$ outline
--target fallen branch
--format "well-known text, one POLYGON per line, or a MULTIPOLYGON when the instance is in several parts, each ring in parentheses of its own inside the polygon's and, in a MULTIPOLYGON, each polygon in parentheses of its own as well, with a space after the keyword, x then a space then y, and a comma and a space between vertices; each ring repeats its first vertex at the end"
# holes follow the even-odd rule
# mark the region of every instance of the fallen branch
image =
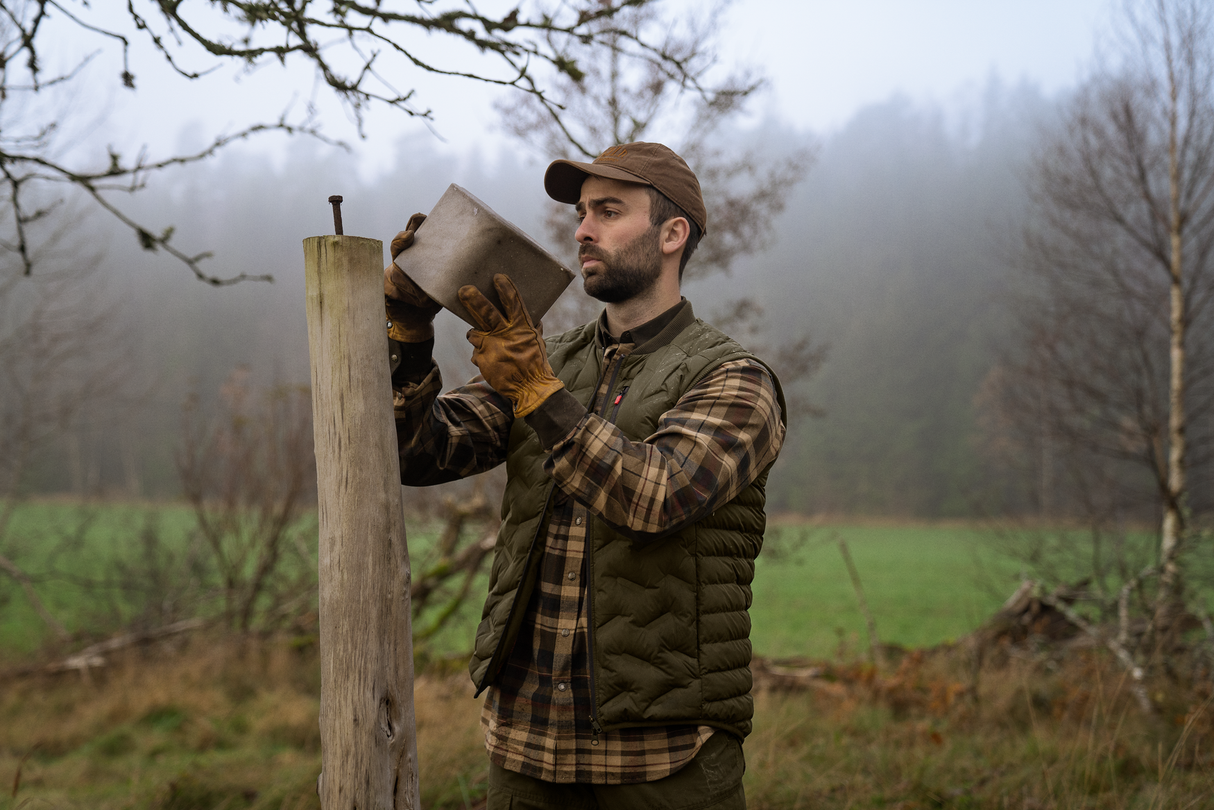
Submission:
POLYGON ((756 688, 773 689, 784 691, 801 691, 813 688, 816 682, 821 681, 826 673, 826 667, 814 663, 808 660, 790 659, 779 661, 758 656, 753 656, 750 666, 756 688))
POLYGON ((105 654, 177 634, 194 630, 206 625, 204 619, 196 618, 181 621, 151 630, 125 634, 92 645, 56 663, 45 667, 44 672, 57 673, 76 670, 87 676, 88 670, 106 666, 105 654))
POLYGON ((1097 641, 1105 644, 1114 654, 1132 678, 1131 690, 1144 713, 1148 715, 1154 715, 1154 708, 1147 693, 1144 682, 1145 672, 1122 643, 1117 639, 1109 637, 1102 633, 1065 602, 1051 595, 1044 595, 1040 598, 1042 603, 1050 606, 1062 613, 1071 623, 1097 641))

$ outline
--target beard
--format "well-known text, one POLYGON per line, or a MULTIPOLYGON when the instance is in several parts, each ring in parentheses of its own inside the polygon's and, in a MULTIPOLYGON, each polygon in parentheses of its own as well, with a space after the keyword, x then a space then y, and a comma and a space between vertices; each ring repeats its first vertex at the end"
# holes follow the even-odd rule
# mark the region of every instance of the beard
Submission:
POLYGON ((616 251, 607 251, 592 244, 583 244, 579 249, 579 259, 586 257, 597 259, 604 265, 588 276, 583 270, 585 292, 590 296, 604 303, 618 303, 629 300, 649 290, 656 284, 661 272, 661 252, 658 245, 659 227, 652 227, 616 251))

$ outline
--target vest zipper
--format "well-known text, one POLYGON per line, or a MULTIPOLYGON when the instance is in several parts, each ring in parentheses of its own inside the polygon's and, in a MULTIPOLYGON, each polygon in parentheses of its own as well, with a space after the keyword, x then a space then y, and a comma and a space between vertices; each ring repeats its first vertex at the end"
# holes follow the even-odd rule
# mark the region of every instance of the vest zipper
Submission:
POLYGON ((614 366, 612 370, 611 377, 604 396, 600 410, 600 415, 606 417, 610 403, 610 398, 625 358, 619 358, 618 356, 613 358, 612 362, 614 366))
POLYGON ((610 415, 607 419, 608 422, 615 424, 621 407, 622 401, 629 389, 629 386, 624 386, 612 401, 612 410, 610 415))

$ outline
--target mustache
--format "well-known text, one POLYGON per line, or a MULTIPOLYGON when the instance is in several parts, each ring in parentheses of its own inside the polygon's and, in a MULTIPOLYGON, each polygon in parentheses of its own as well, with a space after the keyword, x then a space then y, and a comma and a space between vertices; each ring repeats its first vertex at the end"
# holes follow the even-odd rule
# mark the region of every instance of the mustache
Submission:
POLYGON ((579 247, 578 254, 578 259, 591 258, 602 261, 606 261, 606 255, 596 246, 588 244, 584 244, 579 247))

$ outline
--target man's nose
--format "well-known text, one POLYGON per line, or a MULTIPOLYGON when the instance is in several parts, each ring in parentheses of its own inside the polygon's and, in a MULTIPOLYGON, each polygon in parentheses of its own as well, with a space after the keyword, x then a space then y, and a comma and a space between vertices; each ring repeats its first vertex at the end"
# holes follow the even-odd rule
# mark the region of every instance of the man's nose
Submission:
POLYGON ((580 243, 590 243, 594 241, 593 230, 590 225, 590 217, 586 216, 581 222, 575 233, 575 240, 580 243))

